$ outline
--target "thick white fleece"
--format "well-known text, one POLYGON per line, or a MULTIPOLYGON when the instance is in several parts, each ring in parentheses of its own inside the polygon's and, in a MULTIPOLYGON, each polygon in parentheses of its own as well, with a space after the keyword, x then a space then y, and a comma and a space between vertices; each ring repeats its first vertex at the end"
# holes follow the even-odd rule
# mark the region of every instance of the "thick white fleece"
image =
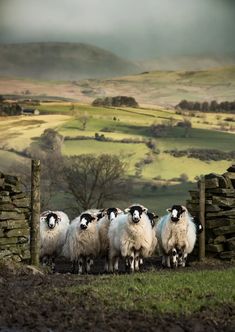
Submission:
POLYGON ((69 227, 66 238, 65 244, 63 248, 63 255, 72 261, 77 261, 80 256, 91 256, 95 257, 99 254, 100 248, 99 234, 98 232, 97 221, 95 220, 88 224, 88 229, 80 229, 80 222, 79 218, 72 222, 69 227))
POLYGON ((58 255, 60 254, 65 241, 66 235, 69 225, 69 219, 67 215, 63 212, 61 211, 47 211, 47 213, 45 212, 41 214, 40 219, 40 242, 41 240, 40 257, 42 257, 47 255, 49 256, 58 255), (55 228, 51 229, 48 226, 45 220, 46 215, 51 212, 52 212, 58 215, 60 219, 60 221, 56 224, 55 228))
POLYGON ((192 218, 188 212, 186 208, 184 209, 186 210, 179 221, 175 223, 171 221, 171 214, 168 214, 162 217, 157 224, 156 231, 159 246, 159 250, 161 254, 169 254, 173 248, 184 248, 184 252, 188 254, 192 252, 196 241, 196 228, 192 218))

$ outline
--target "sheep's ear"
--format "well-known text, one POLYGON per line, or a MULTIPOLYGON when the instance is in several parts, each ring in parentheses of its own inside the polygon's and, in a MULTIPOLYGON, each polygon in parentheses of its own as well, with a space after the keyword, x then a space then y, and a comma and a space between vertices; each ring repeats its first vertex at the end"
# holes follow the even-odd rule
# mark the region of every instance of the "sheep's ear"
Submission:
POLYGON ((170 213, 173 211, 171 210, 173 209, 169 208, 165 210, 170 213))
POLYGON ((157 219, 159 216, 155 214, 153 214, 153 219, 157 219))
POLYGON ((186 209, 183 208, 182 211, 182 213, 186 212, 186 209))
POLYGON ((146 213, 147 213, 148 209, 142 206, 142 211, 146 213))
POLYGON ((128 213, 130 210, 130 208, 127 208, 123 211, 126 213, 128 213))
POLYGON ((107 209, 101 209, 100 212, 102 215, 103 216, 105 216, 107 213, 107 209))
POLYGON ((121 209, 117 208, 117 213, 120 214, 123 212, 121 209))

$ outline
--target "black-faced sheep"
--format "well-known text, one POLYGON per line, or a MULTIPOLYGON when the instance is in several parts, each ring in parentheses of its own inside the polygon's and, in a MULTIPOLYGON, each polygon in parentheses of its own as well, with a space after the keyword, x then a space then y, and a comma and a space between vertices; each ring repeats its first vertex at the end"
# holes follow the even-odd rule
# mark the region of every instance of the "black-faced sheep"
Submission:
POLYGON ((103 217, 98 220, 98 228, 100 240, 100 256, 105 258, 105 271, 108 272, 108 265, 109 245, 109 240, 108 233, 110 224, 116 217, 122 213, 124 212, 118 208, 113 207, 115 208, 110 208, 106 209, 101 212, 103 216, 103 217))
POLYGON ((187 257, 188 254, 192 252, 196 241, 196 227, 191 216, 188 211, 184 206, 178 205, 174 205, 169 209, 167 210, 169 213, 161 218, 158 223, 156 229, 160 254, 162 255, 162 264, 168 267, 176 267, 179 265, 185 266, 187 257))
POLYGON ((41 242, 40 251, 40 257, 44 265, 48 261, 51 265, 54 270, 54 259, 61 254, 61 251, 65 241, 66 235, 69 225, 69 218, 64 212, 60 211, 46 211, 40 214, 40 244, 41 242))
POLYGON ((76 265, 78 265, 78 273, 90 272, 91 266, 93 264, 93 260, 99 253, 100 249, 100 245, 98 229, 97 220, 97 216, 91 213, 83 212, 79 217, 72 221, 68 229, 65 244, 63 250, 63 255, 70 260, 73 264, 74 272, 76 271, 76 265))
POLYGON ((124 211, 128 213, 126 214, 119 215, 115 220, 111 222, 108 234, 109 238, 109 243, 110 247, 109 254, 109 271, 112 272, 115 270, 118 271, 118 261, 119 257, 123 257, 128 264, 131 272, 139 270, 139 260, 145 257, 149 256, 152 250, 153 242, 153 233, 151 223, 147 215, 147 209, 141 205, 137 205, 135 204, 124 211))

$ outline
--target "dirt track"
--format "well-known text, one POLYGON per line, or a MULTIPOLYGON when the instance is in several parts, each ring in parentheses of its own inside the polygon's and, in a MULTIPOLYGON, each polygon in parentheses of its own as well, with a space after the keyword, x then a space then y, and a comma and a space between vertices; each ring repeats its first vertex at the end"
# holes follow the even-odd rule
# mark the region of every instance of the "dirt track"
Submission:
MULTIPOLYGON (((189 317, 182 316, 178 317, 174 315, 149 315, 141 312, 113 311, 102 305, 97 298, 85 293, 82 297, 65 292, 65 287, 76 285, 81 282, 87 284, 90 278, 85 275, 80 277, 70 274, 60 273, 40 275, 41 274, 34 275, 24 272, 12 271, 0 269, 0 331, 116 331, 174 331, 178 332, 185 331, 204 332, 223 331, 230 332, 235 331, 235 306, 229 305, 224 306, 213 312, 206 308, 204 308, 199 312, 189 317)), ((213 265, 203 264, 201 265, 193 265, 187 268, 191 270, 212 269, 219 266, 213 265)), ((154 267, 160 270, 160 263, 153 260, 146 261, 145 270, 154 267)), ((64 272, 69 270, 70 266, 60 261, 57 267, 57 271, 64 272)), ((226 269, 232 265, 228 263, 220 266, 226 269)), ((93 272, 96 274, 100 272, 98 268, 93 272)))

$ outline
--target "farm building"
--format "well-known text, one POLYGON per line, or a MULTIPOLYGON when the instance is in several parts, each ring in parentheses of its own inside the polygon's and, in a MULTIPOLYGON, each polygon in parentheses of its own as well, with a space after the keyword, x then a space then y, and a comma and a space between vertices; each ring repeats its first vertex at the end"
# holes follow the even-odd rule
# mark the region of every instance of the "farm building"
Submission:
POLYGON ((24 115, 39 115, 40 113, 41 112, 37 109, 22 109, 21 114, 24 115))

